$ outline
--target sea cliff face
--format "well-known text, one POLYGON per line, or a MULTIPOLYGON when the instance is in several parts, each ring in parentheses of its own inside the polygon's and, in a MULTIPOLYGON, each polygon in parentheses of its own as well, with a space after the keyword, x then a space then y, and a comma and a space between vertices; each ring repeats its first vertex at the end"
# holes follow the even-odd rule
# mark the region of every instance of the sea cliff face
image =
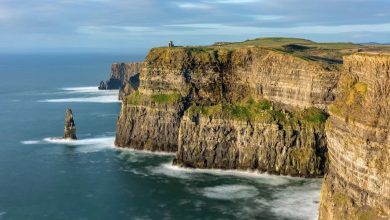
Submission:
POLYGON ((106 81, 101 81, 101 82, 98 88, 101 90, 109 90, 120 89, 119 98, 131 93, 132 91, 136 90, 139 85, 139 74, 143 66, 143 62, 133 62, 129 63, 116 63, 112 64, 111 69, 110 78, 106 81))
MULTIPOLYGON (((178 131, 183 110, 183 105, 179 103, 174 104, 160 103, 136 103, 124 98, 121 111, 117 124, 115 144, 116 146, 125 147, 129 147, 134 149, 154 151, 175 152, 177 151, 178 141, 177 143, 178 135, 178 131)), ((133 95, 139 94, 138 92, 133 95)))
POLYGON ((322 110, 332 101, 339 74, 337 66, 309 60, 283 52, 260 48, 157 48, 150 51, 140 72, 140 85, 136 92, 126 96, 118 122, 116 142, 117 146, 141 149, 177 151, 176 164, 189 167, 236 169, 255 169, 268 172, 288 175, 313 177, 322 175, 326 169, 327 157, 324 125, 327 115, 322 110))
POLYGON ((252 121, 235 118, 229 118, 225 115, 209 115, 195 114, 187 113, 183 118, 180 125, 179 136, 179 149, 174 163, 188 167, 205 168, 234 169, 247 169, 270 173, 296 176, 313 177, 323 175, 326 168, 327 159, 324 126, 323 122, 309 122, 290 120, 287 119, 281 120, 270 118, 266 120, 256 120, 252 121))
POLYGON ((390 117, 390 55, 362 53, 345 57, 343 77, 340 82, 338 98, 330 108, 331 116, 326 125, 326 131, 330 163, 329 170, 324 181, 321 194, 320 219, 390 219, 390 135, 389 131, 390 117))

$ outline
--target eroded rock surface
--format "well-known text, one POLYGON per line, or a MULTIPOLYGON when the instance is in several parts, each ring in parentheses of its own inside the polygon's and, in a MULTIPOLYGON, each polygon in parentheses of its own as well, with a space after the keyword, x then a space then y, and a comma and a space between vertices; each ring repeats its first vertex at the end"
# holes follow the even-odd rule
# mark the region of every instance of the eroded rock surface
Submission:
POLYGON ((323 176, 326 167, 327 159, 324 127, 324 123, 319 122, 289 121, 281 121, 273 119, 266 121, 254 121, 234 119, 228 119, 225 117, 216 115, 210 116, 205 116, 200 114, 194 115, 186 114, 181 121, 179 133, 179 149, 175 161, 176 164, 195 168, 205 168, 257 170, 274 174, 278 174, 307 177, 323 176))
POLYGON ((321 196, 320 219, 390 219, 390 213, 390 102, 390 55, 367 53, 360 53, 345 57, 344 62, 344 72, 340 84, 340 92, 335 102, 330 108, 331 116, 326 126, 326 130, 330 163, 329 171, 325 178, 322 189, 321 196))
POLYGON ((64 128, 64 139, 68 139, 75 140, 77 139, 76 132, 76 126, 73 118, 73 114, 71 109, 67 109, 65 113, 64 128))

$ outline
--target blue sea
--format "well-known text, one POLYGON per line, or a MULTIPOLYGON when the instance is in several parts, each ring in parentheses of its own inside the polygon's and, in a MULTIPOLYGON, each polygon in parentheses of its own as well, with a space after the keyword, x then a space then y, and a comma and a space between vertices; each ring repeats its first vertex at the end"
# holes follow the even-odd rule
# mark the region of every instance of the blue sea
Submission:
POLYGON ((125 61, 142 61, 145 55, 117 54, 1 54, 0 60, 0 219, 22 220, 89 219, 159 219, 317 219, 321 179, 304 179, 235 171, 185 169, 172 166, 171 162, 174 156, 169 154, 116 149, 114 145, 115 126, 120 107, 117 97, 118 91, 98 91, 97 86, 100 81, 108 78, 111 63, 125 61), (79 141, 62 141, 54 138, 63 136, 64 111, 69 107, 73 109, 79 141))

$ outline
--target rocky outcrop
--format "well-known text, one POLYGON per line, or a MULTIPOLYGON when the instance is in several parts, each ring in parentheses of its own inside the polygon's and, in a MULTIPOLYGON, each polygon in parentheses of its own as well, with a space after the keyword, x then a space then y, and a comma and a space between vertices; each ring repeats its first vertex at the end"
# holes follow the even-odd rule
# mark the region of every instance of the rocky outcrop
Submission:
POLYGON ((75 140, 77 139, 76 132, 76 128, 75 123, 73 118, 73 114, 71 109, 67 109, 65 113, 64 128, 64 139, 68 139, 75 140))
POLYGON ((339 86, 339 95, 330 109, 331 116, 326 125, 326 130, 330 163, 329 171, 324 180, 321 193, 320 219, 390 219, 390 101, 390 55, 382 54, 358 53, 344 58, 344 73, 339 86))
POLYGON ((327 116, 320 109, 324 109, 333 100, 335 87, 339 77, 337 66, 308 60, 301 57, 282 52, 261 48, 238 48, 234 49, 218 48, 157 48, 151 50, 140 73, 140 84, 137 90, 124 98, 121 112, 117 126, 116 146, 153 150, 178 151, 175 163, 184 166, 207 168, 217 168, 254 169, 281 174, 312 177, 322 175, 326 166, 326 147, 324 128, 324 122, 327 116), (218 112, 212 112, 218 106, 222 106, 218 112), (191 110, 201 108, 195 115, 191 110), (203 110, 210 112, 204 114, 203 110))
POLYGON ((109 90, 120 89, 120 98, 125 95, 130 93, 138 88, 139 84, 139 74, 143 66, 143 62, 134 62, 130 63, 116 63, 112 64, 111 68, 111 72, 109 80, 105 81, 101 81, 98 88, 101 90, 109 90))

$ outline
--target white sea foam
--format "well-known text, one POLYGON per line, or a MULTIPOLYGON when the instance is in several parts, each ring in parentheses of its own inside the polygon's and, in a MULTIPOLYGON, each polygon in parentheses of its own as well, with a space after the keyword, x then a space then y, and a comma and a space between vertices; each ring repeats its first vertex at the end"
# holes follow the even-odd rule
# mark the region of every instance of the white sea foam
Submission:
POLYGON ((7 213, 3 211, 2 211, 0 211, 0 219, 7 213))
POLYGON ((186 179, 191 178, 191 174, 190 172, 186 172, 186 170, 182 171, 184 170, 177 168, 176 166, 172 166, 169 162, 169 164, 163 164, 157 167, 148 167, 149 172, 153 174, 162 175, 175 178, 186 179))
POLYGON ((318 206, 320 198, 320 189, 321 181, 317 180, 312 180, 315 182, 301 186, 291 187, 287 187, 286 189, 276 193, 274 195, 277 199, 270 201, 270 210, 275 214, 283 218, 313 220, 318 218, 318 206))
POLYGON ((77 147, 76 150, 82 153, 89 153, 96 152, 109 149, 113 149, 115 147, 114 145, 114 141, 115 137, 97 137, 95 138, 90 138, 86 139, 74 140, 59 138, 46 138, 45 137, 44 142, 54 144, 63 144, 77 147))
POLYGON ((99 90, 98 87, 94 86, 89 86, 91 87, 68 87, 62 88, 62 90, 67 91, 70 93, 72 92, 75 93, 92 93, 100 91, 105 91, 103 90, 99 90))
POLYGON ((101 95, 94 97, 80 97, 68 98, 54 99, 50 99, 40 100, 40 102, 58 103, 67 102, 73 102, 92 103, 117 103, 121 102, 117 99, 117 95, 116 94, 114 95, 101 95))
MULTIPOLYGON (((100 90, 96 87, 71 87, 67 88, 61 88, 62 92, 56 94, 67 94, 73 97, 61 98, 57 98, 40 100, 39 102, 59 103, 60 102, 75 102, 98 103, 115 103, 120 102, 118 99, 118 90, 100 90)), ((57 93, 52 93, 55 94, 57 93)))
POLYGON ((209 187, 203 188, 201 191, 202 195, 203 195, 209 198, 225 200, 240 199, 244 199, 256 197, 259 193, 259 192, 256 187, 248 185, 218 185, 220 186, 209 187))
POLYGON ((28 140, 24 141, 21 141, 22 144, 28 145, 32 145, 41 143, 41 141, 37 140, 28 140))
POLYGON ((279 176, 256 172, 257 171, 246 171, 232 170, 210 169, 202 169, 184 168, 172 165, 171 163, 164 163, 157 167, 151 167, 150 169, 153 173, 158 174, 163 174, 169 176, 181 178, 189 178, 193 174, 207 174, 223 176, 235 176, 243 178, 249 178, 255 181, 255 182, 262 183, 275 186, 287 184, 291 181, 295 180, 299 180, 299 178, 284 176, 279 176))
POLYGON ((124 154, 129 154, 136 155, 134 154, 141 155, 139 154, 154 156, 173 156, 176 154, 172 152, 155 151, 141 150, 129 148, 117 148, 117 150, 122 152, 124 154))

